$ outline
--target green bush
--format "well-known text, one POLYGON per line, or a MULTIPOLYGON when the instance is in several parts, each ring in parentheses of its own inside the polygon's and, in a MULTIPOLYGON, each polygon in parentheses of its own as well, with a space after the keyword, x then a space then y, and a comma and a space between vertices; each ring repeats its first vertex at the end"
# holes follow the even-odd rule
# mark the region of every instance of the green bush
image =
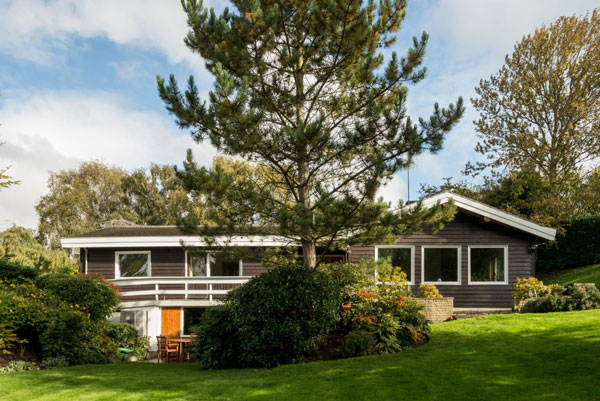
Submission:
POLYGON ((525 304, 522 309, 523 312, 540 313, 568 311, 596 309, 600 308, 600 291, 595 287, 587 287, 584 289, 573 284, 566 285, 566 292, 563 295, 555 294, 548 295, 531 301, 525 304))
POLYGON ((36 281, 36 285, 43 290, 56 296, 63 301, 89 314, 92 320, 106 319, 115 311, 119 304, 118 296, 112 288, 92 277, 76 276, 64 274, 50 274, 39 277, 36 281))
POLYGON ((59 368, 68 367, 69 363, 67 359, 63 356, 58 356, 56 357, 51 357, 44 359, 41 363, 41 367, 48 369, 59 368))
POLYGON ((342 358, 370 355, 377 353, 377 341, 374 333, 368 330, 360 329, 350 331, 350 332, 345 335, 341 342, 339 351, 342 358))
POLYGON ((575 267, 585 266, 600 263, 600 214, 573 218, 566 227, 566 232, 563 234, 558 234, 555 242, 541 245, 537 248, 537 257, 536 268, 541 271, 560 270, 575 267))
POLYGON ((116 342, 119 347, 131 349, 142 348, 147 349, 149 345, 148 337, 141 335, 133 325, 128 323, 111 324, 108 330, 108 335, 116 342))
POLYGON ((225 304, 210 308, 205 311, 202 317, 200 324, 194 328, 194 332, 198 335, 197 340, 192 346, 192 354, 203 366, 213 368, 228 368, 238 366, 239 356, 239 346, 238 329, 234 320, 233 308, 230 302, 225 304))
POLYGON ((18 360, 14 361, 10 361, 7 365, 7 366, 0 368, 0 373, 8 373, 35 370, 36 368, 34 364, 30 362, 18 360))
POLYGON ((267 273, 254 277, 245 285, 230 292, 227 297, 226 306, 207 313, 198 329, 198 341, 195 353, 206 366, 217 367, 271 367, 281 364, 298 362, 317 350, 339 318, 339 307, 342 299, 340 289, 329 276, 318 270, 292 265, 274 268, 267 273))
POLYGON ((10 261, 4 257, 0 257, 0 282, 9 284, 14 283, 14 284, 23 283, 35 279, 39 274, 38 270, 30 267, 23 266, 19 264, 10 261))

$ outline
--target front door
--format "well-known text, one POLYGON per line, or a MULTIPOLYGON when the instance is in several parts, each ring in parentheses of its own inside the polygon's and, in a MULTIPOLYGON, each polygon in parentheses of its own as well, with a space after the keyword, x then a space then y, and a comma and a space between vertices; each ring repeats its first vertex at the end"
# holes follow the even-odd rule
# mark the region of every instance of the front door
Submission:
POLYGON ((177 337, 180 335, 181 325, 181 312, 180 308, 169 308, 163 307, 161 310, 161 334, 167 336, 173 337, 177 337))

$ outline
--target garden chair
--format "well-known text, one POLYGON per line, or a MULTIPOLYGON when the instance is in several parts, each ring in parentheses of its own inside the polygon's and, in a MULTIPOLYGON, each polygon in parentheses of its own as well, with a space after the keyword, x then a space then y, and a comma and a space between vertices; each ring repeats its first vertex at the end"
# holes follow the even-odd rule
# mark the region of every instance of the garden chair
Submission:
POLYGON ((195 334, 190 334, 190 338, 191 342, 183 344, 183 356, 185 361, 191 361, 190 352, 192 346, 197 340, 197 335, 195 334))
POLYGON ((169 361, 170 355, 174 355, 177 361, 179 358, 179 343, 169 343, 167 336, 157 336, 157 343, 158 347, 157 358, 157 362, 160 363, 161 357, 167 364, 169 361))

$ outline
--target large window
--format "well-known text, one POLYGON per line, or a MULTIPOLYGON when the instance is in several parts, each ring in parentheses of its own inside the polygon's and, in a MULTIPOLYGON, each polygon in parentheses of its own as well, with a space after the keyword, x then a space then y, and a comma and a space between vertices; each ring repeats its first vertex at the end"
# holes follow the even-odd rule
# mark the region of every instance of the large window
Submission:
POLYGON ((469 249, 469 283, 480 284, 507 284, 507 272, 508 246, 472 246, 469 249))
POLYGON ((149 277, 151 265, 150 258, 150 251, 124 251, 115 253, 116 271, 116 278, 137 277, 149 277))
POLYGON ((427 283, 440 284, 460 284, 460 246, 439 246, 435 247, 423 247, 422 258, 422 281, 427 283))
POLYGON ((186 273, 188 277, 208 277, 241 276, 241 260, 224 253, 187 253, 187 260, 186 273))
POLYGON ((414 248, 410 246, 380 246, 376 248, 376 259, 389 258, 393 267, 397 267, 407 274, 407 278, 410 283, 413 283, 413 279, 414 261, 413 257, 414 253, 414 248))
POLYGON ((202 316, 206 309, 204 308, 183 308, 183 335, 190 335, 192 332, 191 328, 200 324, 202 316))

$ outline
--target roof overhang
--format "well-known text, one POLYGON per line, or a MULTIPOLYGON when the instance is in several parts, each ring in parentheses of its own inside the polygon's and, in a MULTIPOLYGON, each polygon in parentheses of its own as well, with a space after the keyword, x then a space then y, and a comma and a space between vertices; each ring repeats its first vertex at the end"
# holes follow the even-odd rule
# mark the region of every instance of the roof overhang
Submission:
POLYGON ((540 225, 506 212, 477 201, 449 192, 442 192, 442 193, 423 199, 423 206, 428 207, 433 206, 439 202, 442 204, 447 203, 451 198, 454 202, 454 205, 459 209, 463 210, 482 217, 489 218, 490 220, 500 224, 532 235, 545 240, 554 240, 556 235, 556 229, 540 225))
POLYGON ((101 237, 81 237, 65 238, 61 239, 61 246, 64 248, 145 248, 168 247, 189 247, 216 246, 247 246, 252 247, 261 246, 266 247, 287 246, 291 244, 289 239, 277 236, 255 236, 216 237, 214 242, 209 243, 199 236, 123 236, 101 237))

